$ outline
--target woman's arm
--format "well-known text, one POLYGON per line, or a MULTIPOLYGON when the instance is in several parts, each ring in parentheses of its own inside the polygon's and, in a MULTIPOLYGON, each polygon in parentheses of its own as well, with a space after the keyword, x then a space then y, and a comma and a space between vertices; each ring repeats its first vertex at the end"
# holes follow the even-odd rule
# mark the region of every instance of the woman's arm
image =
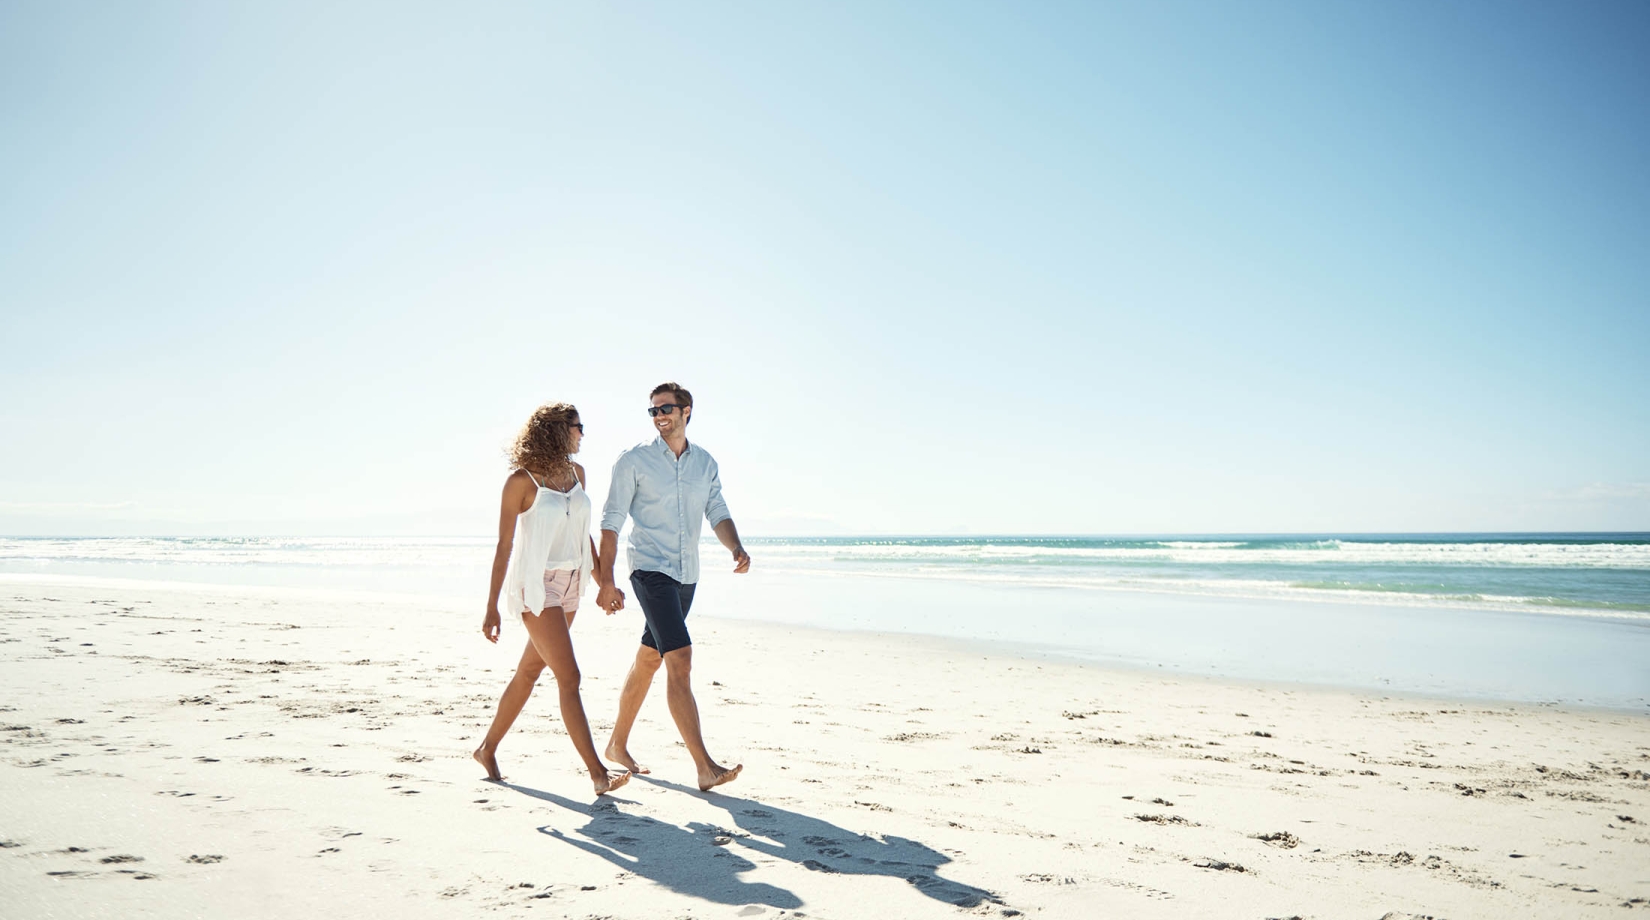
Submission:
POLYGON ((507 478, 501 497, 498 540, 492 568, 486 611, 484 616, 483 633, 488 641, 496 643, 501 629, 501 620, 497 607, 512 550, 516 519, 523 510, 523 504, 526 494, 525 484, 531 480, 524 472, 516 471, 507 478))

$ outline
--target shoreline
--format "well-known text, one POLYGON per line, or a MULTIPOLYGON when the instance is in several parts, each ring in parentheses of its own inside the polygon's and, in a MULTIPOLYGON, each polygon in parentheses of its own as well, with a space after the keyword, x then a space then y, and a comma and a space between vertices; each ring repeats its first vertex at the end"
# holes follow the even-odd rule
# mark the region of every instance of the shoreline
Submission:
MULTIPOLYGON (((1340 605, 1479 611, 1650 623, 1650 532, 1594 532, 1261 534, 749 536, 763 558, 761 569, 801 578, 817 576, 928 581, 1019 589, 1060 589, 1340 605)), ((187 581, 286 584, 318 582, 379 588, 412 584, 450 594, 486 576, 485 553, 493 538, 484 536, 271 536, 119 537, 0 537, 0 571, 120 576, 129 565, 174 569, 187 581)), ((715 542, 702 544, 714 556, 715 542)))
POLYGON ((928 580, 1031 589, 1088 590, 1100 592, 1153 594, 1158 596, 1316 604, 1327 606, 1385 606, 1407 609, 1436 609, 1619 621, 1650 628, 1650 612, 1636 609, 1502 602, 1493 600, 1404 592, 1379 592, 1356 589, 1299 588, 1285 583, 1275 588, 1225 592, 1176 588, 1175 582, 1166 580, 1158 588, 1150 582, 1128 582, 1060 581, 1050 578, 994 578, 983 575, 958 575, 954 573, 850 571, 841 572, 800 568, 784 570, 782 574, 928 580))
MULTIPOLYGON (((1158 676, 1172 675, 1249 686, 1320 689, 1335 692, 1371 694, 1445 703, 1561 708, 1567 711, 1639 714, 1650 712, 1650 692, 1637 699, 1610 704, 1563 698, 1521 699, 1485 692, 1454 692, 1403 686, 1378 686, 1352 681, 1241 674, 1200 670, 1180 664, 1148 661, 1018 638, 968 636, 918 630, 887 630, 858 625, 826 625, 816 622, 789 623, 737 613, 761 603, 739 599, 729 573, 707 571, 707 580, 715 584, 717 596, 701 603, 700 610, 713 603, 726 613, 695 612, 694 620, 743 624, 782 625, 882 639, 929 641, 939 647, 969 654, 997 655, 1158 676), (734 587, 736 596, 730 599, 723 587, 734 587)), ((207 583, 80 575, 0 573, 0 588, 48 587, 174 592, 196 596, 240 595, 251 598, 279 599, 284 597, 312 602, 380 603, 387 601, 428 608, 442 608, 462 617, 466 603, 456 596, 385 592, 356 588, 207 583)), ((1178 598, 1195 597, 1211 605, 1252 605, 1262 599, 1217 596, 1205 597, 1168 592, 1134 592, 1118 589, 1114 594, 1135 595, 1166 603, 1178 598)), ((1293 609, 1324 607, 1335 611, 1352 605, 1328 603, 1319 605, 1310 600, 1271 599, 1293 609)), ((849 582, 857 575, 807 573, 834 582, 849 582)), ((797 573, 766 572, 761 575, 781 582, 797 573)), ((1538 611, 1510 611, 1526 614, 1539 624, 1546 616, 1538 611)), ((584 610, 593 607, 594 591, 584 598, 584 610)), ((1398 610, 1425 610, 1394 605, 1398 610)), ((1617 622, 1611 618, 1598 618, 1601 623, 1617 622)), ((1070 589, 1047 588, 1054 593, 1070 589)))
MULTIPOLYGON (((1074 579, 1060 580, 1053 576, 1003 577, 963 572, 913 570, 896 572, 864 569, 833 570, 822 567, 767 567, 762 571, 782 576, 931 582, 1020 590, 1090 591, 1106 594, 1146 594, 1163 597, 1323 605, 1329 607, 1379 606, 1405 610, 1446 610, 1616 622, 1650 628, 1650 611, 1633 606, 1591 606, 1583 602, 1548 604, 1479 595, 1439 595, 1399 591, 1372 591, 1356 588, 1330 589, 1266 582, 1252 590, 1240 590, 1241 582, 1220 582, 1235 589, 1221 590, 1184 587, 1174 580, 1102 581, 1074 579)), ((382 595, 377 588, 340 586, 332 588, 309 589, 302 586, 246 582, 130 577, 114 575, 0 570, 0 581, 37 579, 96 580, 171 585, 200 585, 212 587, 265 587, 297 590, 328 590, 382 595)), ((69 565, 108 567, 125 564, 140 565, 156 563, 75 562, 69 565)), ((187 565, 230 567, 226 564, 183 563, 187 565)), ((407 597, 427 597, 423 594, 403 594, 407 597)), ((272 571, 274 564, 259 564, 272 571)))

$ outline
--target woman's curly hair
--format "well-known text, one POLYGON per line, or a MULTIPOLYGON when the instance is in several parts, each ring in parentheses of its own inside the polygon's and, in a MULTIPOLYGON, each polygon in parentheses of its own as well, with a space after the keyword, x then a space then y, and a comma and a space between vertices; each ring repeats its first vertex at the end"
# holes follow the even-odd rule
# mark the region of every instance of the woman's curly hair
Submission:
POLYGON ((509 460, 514 467, 529 470, 537 474, 560 479, 573 472, 568 450, 571 445, 570 426, 579 420, 578 410, 571 403, 546 403, 537 408, 519 433, 509 451, 509 460))

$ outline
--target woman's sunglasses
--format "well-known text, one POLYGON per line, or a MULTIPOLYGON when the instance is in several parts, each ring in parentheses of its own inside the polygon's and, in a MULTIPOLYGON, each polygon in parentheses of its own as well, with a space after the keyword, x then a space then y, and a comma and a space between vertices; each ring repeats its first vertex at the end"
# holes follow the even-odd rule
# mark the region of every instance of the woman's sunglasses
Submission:
POLYGON ((586 430, 581 422, 575 422, 573 423, 569 423, 568 427, 571 429, 577 429, 582 435, 586 430))
POLYGON ((656 417, 662 414, 667 415, 671 415, 678 409, 687 407, 674 404, 661 404, 663 405, 649 407, 647 411, 650 417, 656 417))

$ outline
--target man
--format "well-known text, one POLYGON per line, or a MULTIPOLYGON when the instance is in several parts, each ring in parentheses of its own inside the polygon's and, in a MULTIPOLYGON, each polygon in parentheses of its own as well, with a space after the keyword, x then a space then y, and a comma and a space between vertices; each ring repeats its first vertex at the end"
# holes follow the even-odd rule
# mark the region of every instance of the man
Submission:
POLYGON ((703 742, 698 709, 691 687, 692 644, 685 623, 699 576, 698 548, 702 521, 709 520, 718 539, 732 554, 736 573, 746 573, 751 565, 722 497, 717 463, 703 448, 689 443, 684 433, 692 414, 692 394, 672 381, 653 388, 649 410, 659 437, 626 450, 615 463, 601 526, 598 606, 611 613, 624 606, 624 593, 614 585, 611 567, 616 558, 618 534, 628 516, 632 521, 628 555, 631 583, 647 622, 639 650, 626 678, 607 756, 637 774, 649 773, 628 752, 628 737, 660 664, 667 670, 667 705, 695 765, 699 788, 704 791, 737 778, 743 765, 723 768, 710 757, 703 742))

